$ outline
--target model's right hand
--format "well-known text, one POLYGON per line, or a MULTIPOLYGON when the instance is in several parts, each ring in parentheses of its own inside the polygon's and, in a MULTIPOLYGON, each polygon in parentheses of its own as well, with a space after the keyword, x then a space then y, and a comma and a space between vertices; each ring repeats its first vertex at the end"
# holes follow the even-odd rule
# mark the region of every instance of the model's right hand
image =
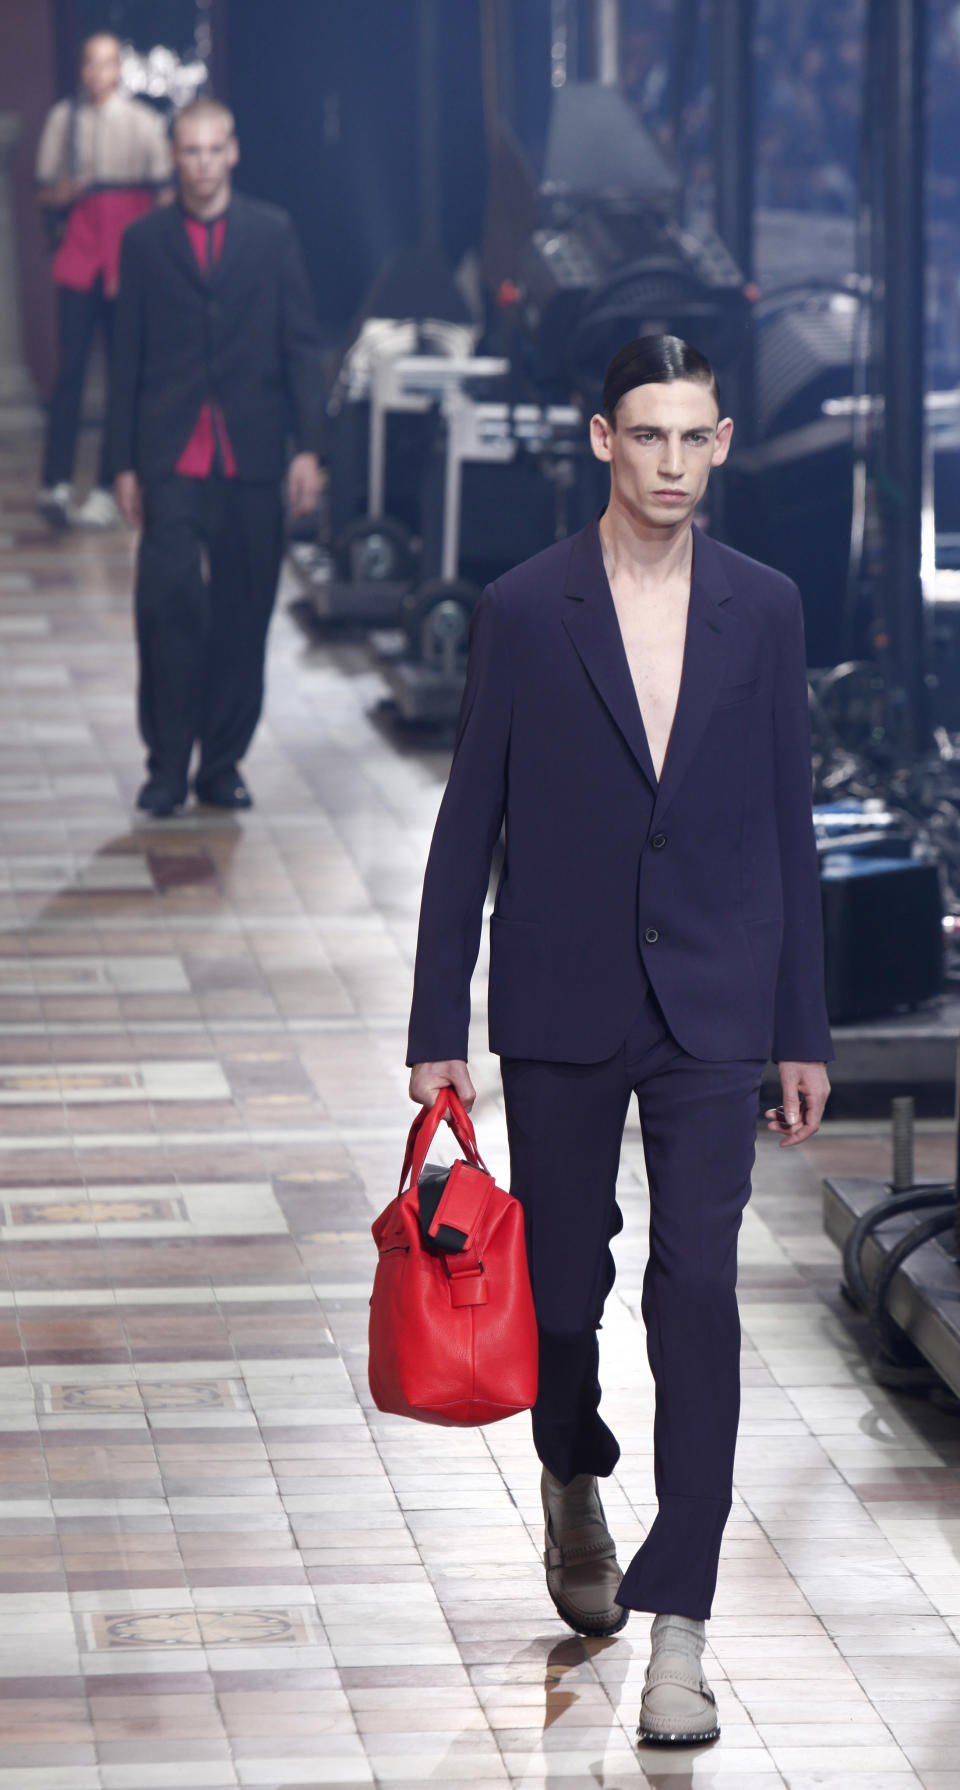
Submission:
POLYGON ((413 1101, 426 1107, 432 1107, 441 1089, 445 1087, 452 1087, 468 1114, 477 1098, 469 1073, 467 1063, 461 1060, 448 1060, 440 1062, 424 1063, 413 1066, 408 1092, 413 1101))
POLYGON ((116 502, 128 526, 135 529, 142 527, 143 514, 142 495, 139 479, 134 471, 124 471, 117 475, 114 482, 114 487, 116 502))

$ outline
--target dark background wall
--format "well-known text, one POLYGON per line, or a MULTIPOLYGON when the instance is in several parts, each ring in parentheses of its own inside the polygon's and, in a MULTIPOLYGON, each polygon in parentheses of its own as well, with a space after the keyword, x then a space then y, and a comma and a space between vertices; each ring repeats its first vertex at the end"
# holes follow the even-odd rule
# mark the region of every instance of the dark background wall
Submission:
MULTIPOLYGON (((0 104, 22 112, 25 126, 16 164, 25 320, 29 360, 45 396, 53 374, 52 304, 48 253, 32 199, 33 164, 43 120, 52 101, 74 90, 79 46, 94 30, 112 30, 142 51, 163 43, 185 58, 192 54, 198 22, 212 29, 212 88, 235 108, 241 147, 238 187, 290 209, 298 226, 324 329, 331 343, 342 339, 381 266, 399 247, 416 239, 419 226, 418 0, 151 0, 2 0, 0 10, 0 104)), ((440 243, 451 269, 482 236, 485 174, 480 0, 437 0, 436 169, 440 243)), ((523 0, 513 97, 517 128, 534 146, 542 137, 549 92, 549 0, 523 0)))
MULTIPOLYGON (((266 27, 263 0, 230 0, 226 25, 226 95, 236 112, 242 159, 237 182, 244 190, 288 207, 298 225, 323 324, 333 337, 347 326, 384 261, 418 233, 418 181, 417 0, 274 0, 266 27)), ((438 170, 442 244, 452 265, 479 236, 482 218, 484 145, 481 89, 479 0, 440 0, 438 7, 438 81, 435 95, 441 148, 438 170)))
POLYGON ((14 199, 16 214, 24 346, 28 362, 42 396, 46 397, 52 377, 54 348, 52 296, 49 279, 49 253, 33 196, 33 168, 36 146, 46 113, 54 97, 54 19, 50 0, 4 0, 0 15, 0 109, 20 115, 21 133, 14 164, 14 199))

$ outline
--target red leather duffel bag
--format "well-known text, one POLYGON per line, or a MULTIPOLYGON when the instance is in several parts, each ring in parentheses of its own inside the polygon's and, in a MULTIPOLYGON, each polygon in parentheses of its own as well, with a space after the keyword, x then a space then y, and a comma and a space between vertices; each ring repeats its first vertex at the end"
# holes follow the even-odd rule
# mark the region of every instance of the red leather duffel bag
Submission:
POLYGON ((432 1109, 423 1109, 410 1128, 399 1193, 371 1227, 380 1254, 369 1309, 369 1384, 377 1408, 439 1425, 484 1425, 531 1407, 537 1394, 538 1352, 536 1324, 528 1272, 522 1208, 512 1195, 499 1188, 480 1158, 472 1125, 453 1089, 442 1089, 432 1109), (429 1147, 443 1118, 447 1118, 466 1157, 447 1169, 424 1169, 429 1147))

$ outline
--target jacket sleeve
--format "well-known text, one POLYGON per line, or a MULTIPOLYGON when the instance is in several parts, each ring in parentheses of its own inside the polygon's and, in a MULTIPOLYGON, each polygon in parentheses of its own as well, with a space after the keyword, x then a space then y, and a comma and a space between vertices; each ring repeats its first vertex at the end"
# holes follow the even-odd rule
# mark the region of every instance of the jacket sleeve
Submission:
POLYGON ((502 596, 493 585, 485 591, 474 614, 466 681, 450 775, 438 814, 424 880, 407 1056, 408 1064, 467 1059, 470 1012, 470 981, 477 957, 493 851, 504 817, 512 700, 512 674, 502 596))
POLYGON ((773 1057, 776 1061, 831 1061, 832 1047, 825 1004, 822 918, 819 871, 812 817, 810 724, 802 607, 799 590, 791 585, 788 613, 780 623, 774 709, 775 793, 784 911, 784 930, 775 1001, 773 1057))
POLYGON ((140 253, 135 230, 127 230, 123 239, 111 361, 107 427, 109 460, 116 473, 132 470, 136 467, 136 426, 144 332, 143 305, 144 287, 140 253))
POLYGON ((280 250, 280 350, 293 427, 296 453, 310 451, 322 456, 324 431, 324 384, 322 359, 313 296, 292 222, 285 216, 280 250))

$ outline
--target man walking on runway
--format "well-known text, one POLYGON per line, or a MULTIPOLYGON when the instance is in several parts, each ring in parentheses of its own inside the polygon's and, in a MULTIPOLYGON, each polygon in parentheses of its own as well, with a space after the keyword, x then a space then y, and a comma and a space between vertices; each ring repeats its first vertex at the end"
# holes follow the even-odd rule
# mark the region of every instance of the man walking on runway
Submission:
POLYGON ((232 115, 221 103, 201 98, 179 112, 172 137, 180 203, 133 225, 124 240, 110 409, 110 442, 118 503, 130 526, 142 526, 136 586, 140 729, 148 751, 148 778, 138 796, 138 807, 160 819, 174 813, 186 799, 193 750, 200 747, 194 788, 198 800, 226 809, 250 808, 252 799, 238 767, 255 732, 262 705, 265 650, 279 572, 282 537, 281 483, 290 441, 289 508, 294 517, 314 510, 319 494, 318 452, 323 404, 322 370, 313 304, 292 224, 284 211, 232 193, 232 171, 239 157, 232 115))
POLYGON ((72 480, 85 373, 93 338, 100 330, 109 356, 122 236, 130 223, 172 197, 172 167, 164 119, 147 104, 121 94, 121 45, 113 35, 99 32, 85 41, 80 62, 80 96, 59 101, 48 115, 37 151, 36 197, 59 239, 52 270, 58 301, 58 372, 50 407, 44 458, 43 485, 36 504, 51 526, 111 527, 121 523, 112 492, 112 470, 104 440, 97 484, 77 510, 72 505, 72 480))
POLYGON ((786 1146, 815 1133, 829 1092, 818 873, 812 822, 807 689, 800 594, 786 577, 712 541, 692 524, 712 468, 727 459, 733 424, 721 416, 715 377, 703 355, 673 336, 649 336, 630 343, 611 362, 591 432, 593 453, 611 469, 610 501, 601 519, 493 583, 477 607, 455 755, 433 838, 424 885, 408 1053, 411 1098, 427 1105, 449 1084, 469 1107, 475 1097, 467 1066, 469 995, 494 844, 505 820, 507 848, 491 923, 489 1047, 500 1056, 515 1195, 523 1202, 540 1342, 540 1379, 532 1432, 542 1468, 548 1590, 561 1616, 582 1634, 615 1634, 635 1608, 655 1615, 638 1736, 681 1744, 716 1738, 717 1710, 701 1664, 731 1490, 739 1407, 738 1230, 751 1185, 762 1071, 771 1053, 779 1064, 783 1106, 765 1115, 786 1146), (622 1577, 596 1488, 621 1452, 599 1411, 597 1326, 615 1275, 609 1241, 623 1226, 615 1196, 622 1133, 632 1091, 638 1099, 650 1196, 650 1248, 641 1303, 656 1394, 654 1448, 658 1517, 622 1577))

